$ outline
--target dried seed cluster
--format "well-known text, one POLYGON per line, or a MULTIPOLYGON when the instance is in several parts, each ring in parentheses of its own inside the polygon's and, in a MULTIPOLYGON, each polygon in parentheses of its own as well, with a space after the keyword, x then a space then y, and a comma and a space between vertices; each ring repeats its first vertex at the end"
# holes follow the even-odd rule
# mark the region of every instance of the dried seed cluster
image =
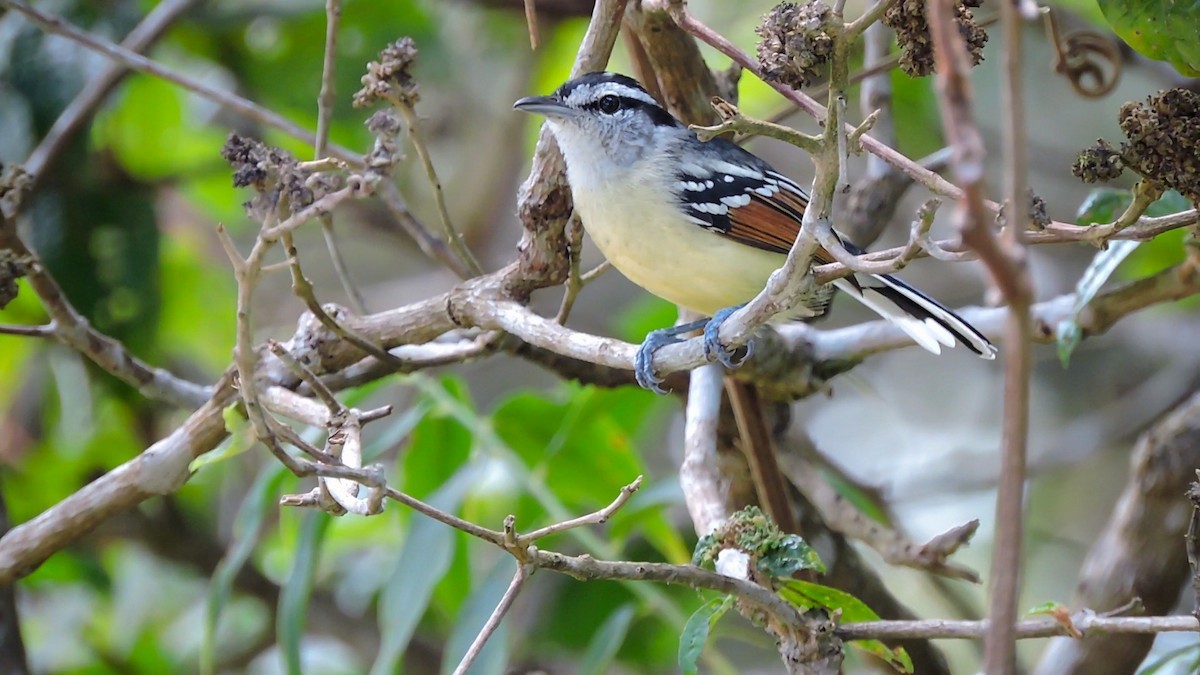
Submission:
POLYGON ((828 62, 833 50, 831 8, 819 0, 811 0, 804 3, 783 2, 766 14, 755 32, 761 37, 757 47, 757 55, 765 78, 785 84, 795 89, 810 85, 820 79, 824 65, 828 62))
POLYGON ((365 107, 380 101, 398 103, 411 107, 415 105, 419 98, 417 83, 409 71, 416 61, 418 51, 413 40, 409 37, 403 37, 384 48, 380 53, 377 61, 368 62, 367 73, 360 79, 363 87, 353 95, 353 103, 354 107, 365 107))
MULTIPOLYGON (((934 58, 933 45, 926 19, 926 0, 898 0, 885 13, 883 22, 895 31, 901 51, 900 67, 907 74, 913 77, 926 76, 934 72, 934 58)), ((976 24, 970 8, 980 7, 981 0, 964 0, 957 3, 955 19, 972 60, 972 65, 976 65, 983 60, 982 51, 988 40, 987 32, 976 24)))
POLYGON ((18 256, 15 252, 5 249, 0 249, 0 309, 4 308, 10 302, 17 297, 19 289, 17 281, 28 273, 31 262, 30 259, 18 256))
POLYGON ((220 154, 234 169, 234 187, 251 187, 259 193, 258 197, 244 205, 255 219, 262 220, 268 211, 275 208, 279 198, 285 198, 289 212, 294 213, 313 203, 317 199, 336 187, 327 174, 315 174, 304 168, 287 152, 235 134, 230 134, 220 154))
POLYGON ((1095 145, 1079 153, 1072 168, 1072 172, 1075 176, 1088 183, 1113 181, 1121 175, 1125 167, 1120 151, 1103 139, 1098 139, 1095 145))
POLYGON ((1096 145, 1079 153, 1072 172, 1087 182, 1110 180, 1119 176, 1123 168, 1132 169, 1160 190, 1175 189, 1194 203, 1200 203, 1200 93, 1187 89, 1177 88, 1153 94, 1143 102, 1128 102, 1120 109, 1119 124, 1126 138, 1118 150, 1104 140, 1098 140, 1096 145))
MULTIPOLYGON (((1044 199, 1031 188, 1027 192, 1027 212, 1028 222, 1034 229, 1041 230, 1048 226, 1052 221, 1048 214, 1047 205, 1044 199)), ((1006 201, 1000 208, 996 216, 997 225, 1004 227, 1007 223, 1008 202, 1006 201)))

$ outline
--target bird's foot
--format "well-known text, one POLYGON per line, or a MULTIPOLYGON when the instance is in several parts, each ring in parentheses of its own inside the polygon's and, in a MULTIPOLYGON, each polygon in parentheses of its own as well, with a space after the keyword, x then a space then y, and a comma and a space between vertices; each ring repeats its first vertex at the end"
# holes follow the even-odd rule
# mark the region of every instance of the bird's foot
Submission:
POLYGON ((704 326, 704 349, 706 358, 718 361, 727 368, 734 369, 739 367, 753 354, 753 341, 746 342, 746 353, 739 359, 735 358, 736 350, 727 347, 719 341, 719 330, 721 325, 735 312, 745 305, 743 304, 719 310, 704 326))
POLYGON ((649 333, 639 349, 635 357, 635 376, 639 385, 658 394, 668 393, 659 386, 663 380, 655 374, 653 364, 653 356, 656 351, 668 345, 677 343, 683 340, 678 336, 700 328, 706 325, 706 320, 702 320, 668 328, 656 330, 649 333))

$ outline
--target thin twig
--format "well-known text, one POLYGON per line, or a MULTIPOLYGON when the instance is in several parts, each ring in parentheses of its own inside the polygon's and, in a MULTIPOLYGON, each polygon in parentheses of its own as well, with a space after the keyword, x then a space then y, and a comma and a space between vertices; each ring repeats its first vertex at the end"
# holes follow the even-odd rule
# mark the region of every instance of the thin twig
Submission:
MULTIPOLYGON (((1015 3, 1001 3, 1002 49, 1002 134, 1005 151, 1005 186, 1009 216, 1002 248, 995 245, 995 235, 981 223, 975 222, 963 231, 964 242, 978 251, 1009 306, 1003 343, 1005 360, 1000 474, 996 500, 996 528, 993 547, 988 631, 986 635, 983 670, 990 675, 1006 675, 1016 669, 1016 637, 1013 626, 1016 619, 1021 580, 1023 525, 1023 496, 1029 428, 1029 404, 1032 357, 1030 344, 1025 338, 1032 326, 1032 279, 1027 269, 1023 235, 1028 228, 1027 189, 1028 155, 1025 104, 1021 74, 1022 52, 1022 19, 1015 3), (989 254, 994 248, 1000 255, 989 254)), ((940 5, 948 15, 954 10, 948 3, 940 5)), ((961 33, 955 30, 957 40, 962 40, 961 33)))
POLYGON ((919 256, 928 244, 928 234, 941 201, 936 199, 930 199, 923 204, 911 226, 909 239, 894 257, 885 260, 873 261, 864 261, 846 250, 840 238, 834 232, 828 221, 820 221, 817 236, 823 247, 835 260, 854 272, 869 274, 891 274, 902 269, 919 256))
POLYGON ((420 133, 418 118, 414 109, 407 101, 394 98, 389 100, 404 119, 410 140, 420 159, 430 184, 445 239, 447 243, 465 265, 471 276, 478 276, 483 274, 482 268, 453 226, 446 203, 443 189, 427 147, 420 133))
MULTIPOLYGON (((292 290, 304 303, 309 312, 323 325, 334 333, 385 364, 397 370, 403 369, 405 364, 387 351, 346 327, 328 313, 315 296, 315 288, 303 273, 294 241, 290 233, 284 233, 282 241, 292 280, 292 290)), ((336 248, 331 248, 331 253, 335 252, 336 248)))
POLYGON ((561 324, 565 324, 573 307, 576 298, 583 285, 582 277, 580 272, 584 231, 578 214, 573 214, 567 225, 567 249, 566 253, 569 261, 568 277, 564 285, 564 293, 555 320, 561 324))
POLYGON ((790 143, 810 153, 819 152, 821 141, 820 137, 807 134, 785 126, 753 118, 745 115, 733 104, 719 97, 713 96, 711 102, 712 106, 720 116, 722 121, 714 126, 691 125, 690 127, 701 140, 707 140, 731 132, 747 135, 760 135, 790 143))
POLYGON ((11 324, 0 324, 0 334, 29 337, 52 338, 56 338, 56 328, 55 324, 52 320, 49 324, 31 326, 11 324))
POLYGON ((553 534, 578 527, 589 525, 603 524, 618 510, 623 506, 641 486, 643 477, 639 475, 633 482, 623 487, 614 501, 604 508, 589 514, 538 529, 518 537, 517 544, 524 547, 537 540, 553 534))
POLYGON ((527 30, 529 37, 531 50, 537 50, 539 42, 539 35, 537 11, 534 0, 524 0, 524 10, 527 26, 527 30))
MULTIPOLYGON (((336 49, 341 13, 341 0, 326 0, 326 34, 320 91, 317 99, 318 111, 316 138, 314 149, 315 158, 319 160, 325 157, 335 101, 335 87, 336 49)), ((319 219, 324 240, 330 255, 334 270, 354 310, 360 315, 368 312, 361 292, 353 282, 338 243, 331 214, 324 214, 319 219)))
POLYGON ((518 565, 517 571, 497 606, 453 672, 454 675, 465 675, 480 654, 487 641, 498 628, 503 617, 507 614, 524 583, 534 569, 525 565, 518 565))
MULTIPOLYGON (((919 620, 915 621, 880 621, 843 624, 836 629, 837 634, 847 640, 870 639, 977 639, 985 637, 990 620, 975 621, 919 620)), ((1103 617, 1087 610, 1072 615, 1070 623, 1084 634, 1147 634, 1167 632, 1195 632, 1200 630, 1200 621, 1192 616, 1136 617, 1103 617)), ((1008 628, 1016 640, 1070 635, 1069 627, 1053 618, 1040 618, 1016 622, 1008 628)))
POLYGON ((381 184, 378 196, 391 213, 400 227, 417 245, 424 254, 444 265, 461 279, 466 279, 472 276, 465 263, 453 254, 446 243, 437 237, 409 211, 402 196, 393 181, 385 181, 381 184))

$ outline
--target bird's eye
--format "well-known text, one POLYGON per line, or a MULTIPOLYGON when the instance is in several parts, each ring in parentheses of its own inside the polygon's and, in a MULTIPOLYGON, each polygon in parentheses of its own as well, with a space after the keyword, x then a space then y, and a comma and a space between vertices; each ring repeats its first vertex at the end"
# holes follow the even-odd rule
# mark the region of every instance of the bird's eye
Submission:
POLYGON ((612 114, 618 111, 621 107, 621 103, 618 97, 613 95, 607 95, 598 100, 598 109, 607 114, 612 114))

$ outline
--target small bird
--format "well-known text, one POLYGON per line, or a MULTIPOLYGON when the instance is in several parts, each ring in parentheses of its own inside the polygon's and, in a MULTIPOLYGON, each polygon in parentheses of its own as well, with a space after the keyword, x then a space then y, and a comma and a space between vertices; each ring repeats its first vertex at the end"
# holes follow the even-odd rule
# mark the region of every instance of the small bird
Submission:
MULTIPOLYGON (((596 71, 565 82, 552 95, 521 98, 513 108, 545 116, 565 160, 576 213, 596 246, 623 275, 650 293, 713 319, 651 332, 639 351, 634 371, 641 386, 663 394, 652 366, 653 351, 679 340, 678 335, 705 325, 705 349, 729 367, 736 366, 731 352, 716 340, 720 322, 762 290, 772 272, 781 266, 798 235, 808 199, 805 190, 755 155, 720 136, 705 142, 661 106, 636 80, 620 74, 596 71)), ((838 279, 830 286, 822 286, 778 321, 817 317, 826 311, 836 286, 904 331, 919 345, 935 354, 960 342, 984 359, 994 359, 997 350, 981 333, 945 306, 891 275, 863 275, 838 279)), ((829 263, 835 259, 821 247, 813 263, 829 263)), ((862 251, 846 243, 851 254, 862 251)))

